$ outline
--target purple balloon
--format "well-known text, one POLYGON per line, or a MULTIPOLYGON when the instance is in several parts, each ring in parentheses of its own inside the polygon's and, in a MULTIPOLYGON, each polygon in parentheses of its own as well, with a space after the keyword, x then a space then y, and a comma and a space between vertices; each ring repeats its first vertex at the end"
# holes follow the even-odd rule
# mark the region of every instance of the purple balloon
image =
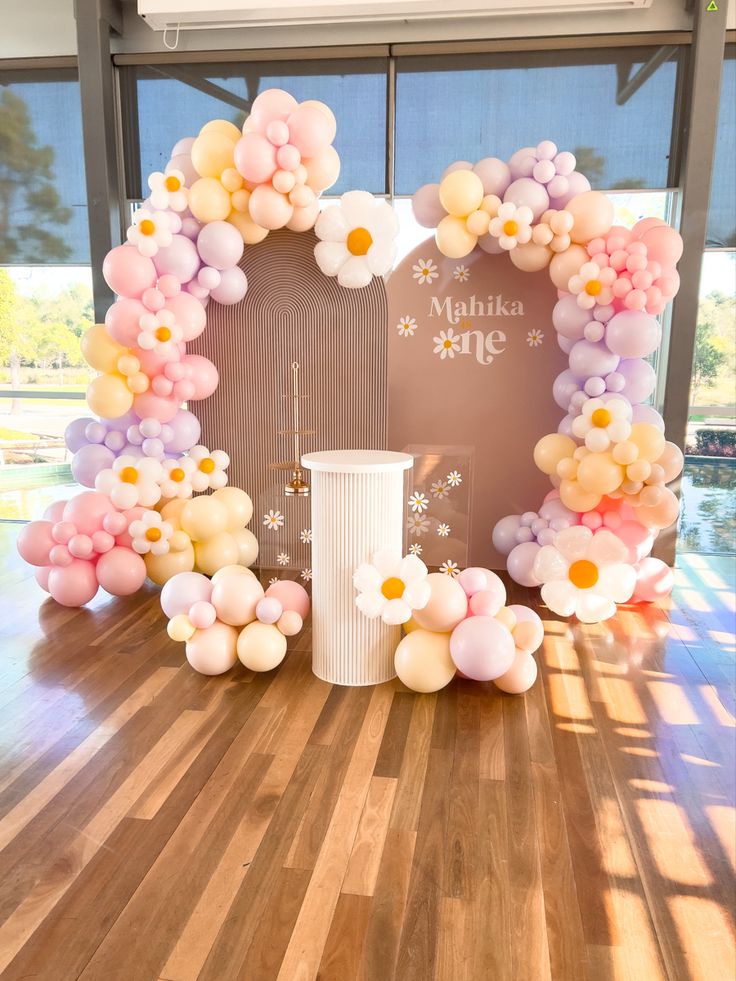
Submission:
POLYGON ((86 487, 93 488, 95 484, 95 479, 99 472, 112 466, 115 459, 114 452, 102 444, 92 443, 79 448, 72 458, 71 467, 72 474, 76 482, 86 487))
POLYGON ((182 223, 181 234, 195 242, 203 226, 197 219, 192 216, 188 216, 182 219, 182 223))
POLYGON ((64 435, 65 442, 70 452, 75 453, 80 449, 88 444, 88 440, 85 433, 86 428, 88 424, 96 422, 96 420, 90 417, 82 417, 69 423, 65 430, 64 435))
POLYGON ((160 248, 153 260, 159 277, 168 274, 172 275, 181 283, 187 283, 194 278, 201 264, 198 252, 194 243, 184 235, 173 235, 171 244, 164 248, 160 248))
POLYGON ((129 427, 139 422, 139 417, 133 409, 121 416, 111 419, 103 419, 109 432, 111 430, 126 432, 129 427))
POLYGON ((508 162, 510 173, 513 180, 525 177, 530 177, 532 173, 537 160, 535 147, 524 147, 514 153, 508 162))
POLYGON ((572 349, 576 342, 573 340, 563 336, 557 333, 557 342, 559 347, 564 353, 569 355, 572 349))
POLYGON ((246 294, 248 285, 246 276, 242 269, 237 265, 222 272, 220 284, 210 292, 211 298, 221 304, 230 305, 239 302, 246 294))
POLYGON ((645 358, 657 348, 661 341, 661 328, 658 321, 652 316, 642 311, 624 310, 612 317, 606 327, 605 342, 609 350, 625 359, 645 358))
POLYGON ((624 385, 621 392, 632 404, 646 402, 656 387, 656 374, 652 366, 647 362, 641 359, 622 359, 616 371, 624 378, 624 385))
POLYGON ((422 227, 435 228, 446 215, 445 211, 440 201, 439 194, 439 183, 429 183, 419 188, 412 197, 412 209, 416 220, 422 227))
POLYGON ((178 454, 188 450, 198 443, 201 435, 201 428, 199 420, 190 410, 180 409, 168 425, 173 429, 173 438, 166 443, 166 452, 178 454))
POLYGON ((171 157, 182 154, 191 154, 191 151, 196 139, 195 137, 186 137, 179 140, 174 146, 171 151, 171 157))
POLYGON ((510 630, 493 617, 483 616, 472 616, 462 621, 453 631, 450 640, 450 652, 453 661, 460 671, 468 677, 480 681, 489 681, 500 676, 510 669, 515 657, 515 645, 510 630))
POLYGON ((517 543, 516 534, 520 527, 520 515, 514 514, 506 516, 498 521, 494 527, 492 534, 492 541, 494 546, 498 552, 507 556, 517 543))
POLYGON ((557 333, 574 341, 583 339, 585 327, 591 319, 591 311, 581 309, 574 296, 566 295, 557 301, 552 312, 552 321, 557 333))
POLYGON ((523 177, 512 182, 507 189, 503 197, 504 202, 512 202, 517 206, 527 206, 532 210, 534 219, 538 220, 549 207, 549 197, 544 187, 531 178, 523 177))
POLYGON ((568 189, 564 194, 554 197, 550 196, 550 207, 559 210, 563 209, 572 198, 587 191, 591 190, 591 186, 587 178, 581 173, 574 171, 567 177, 568 185, 568 189))
POLYGON ((516 546, 509 554, 507 560, 507 569, 512 579, 523 586, 531 587, 540 585, 539 581, 533 573, 533 565, 540 546, 534 542, 527 542, 516 546))
POLYGON ((191 572, 183 572, 175 575, 164 584, 160 596, 161 608, 169 619, 178 614, 187 613, 194 603, 200 601, 210 602, 212 590, 212 583, 207 577, 199 573, 191 572))
POLYGON ((191 187, 200 177, 192 163, 189 151, 184 153, 172 154, 172 156, 167 164, 165 169, 166 173, 170 173, 174 169, 183 172, 186 187, 191 187))
POLYGON ((473 166, 472 162, 465 160, 457 160, 452 163, 442 172, 441 179, 443 179, 448 175, 459 170, 466 170, 471 171, 473 170, 473 166))
POLYGON ((224 221, 212 221, 204 226, 199 233, 197 240, 197 248, 202 261, 207 265, 219 270, 225 270, 237 265, 243 253, 244 243, 240 232, 231 223, 224 221))
POLYGON ((580 390, 580 385, 579 380, 570 369, 566 369, 555 378, 553 385, 553 396, 554 400, 559 407, 566 411, 574 394, 580 390))
POLYGON ((616 370, 620 360, 618 355, 614 353, 602 342, 593 343, 586 340, 576 342, 570 353, 569 358, 570 369, 580 380, 595 376, 604 376, 616 370))
POLYGON ((473 172, 480 178, 483 186, 484 195, 493 194, 502 198, 512 179, 510 168, 505 162, 495 157, 485 157, 473 166, 473 172))
POLYGON ((641 422, 651 424, 657 427, 661 432, 665 432, 665 425, 662 417, 651 405, 641 404, 637 404, 632 407, 632 422, 637 423, 641 422))
POLYGON ((568 412, 559 423, 557 431, 559 434, 567 436, 571 438, 575 438, 572 428, 573 417, 568 412))
POLYGON ((478 238, 478 244, 483 251, 489 254, 500 254, 504 251, 499 243, 499 239, 489 234, 485 234, 478 238))

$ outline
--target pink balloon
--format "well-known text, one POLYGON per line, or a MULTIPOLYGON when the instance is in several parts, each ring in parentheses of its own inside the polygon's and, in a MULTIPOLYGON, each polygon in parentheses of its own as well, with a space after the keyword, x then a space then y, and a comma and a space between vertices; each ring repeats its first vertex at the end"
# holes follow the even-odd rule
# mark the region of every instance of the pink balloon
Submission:
POLYGON ((439 194, 439 183, 423 184, 412 197, 412 208, 416 221, 424 227, 435 228, 446 215, 445 210, 440 201, 439 194))
POLYGON ((303 157, 309 157, 316 156, 325 146, 329 145, 334 135, 334 126, 327 114, 315 106, 302 104, 289 117, 287 121, 289 128, 289 142, 298 148, 303 157))
POLYGON ((265 133, 268 124, 274 120, 286 121, 291 113, 296 109, 298 104, 295 98, 285 90, 277 88, 266 89, 258 95, 253 102, 250 113, 246 124, 249 130, 255 130, 265 133))
POLYGON ((115 540, 113 536, 106 531, 102 530, 94 533, 91 538, 94 551, 101 554, 110 550, 115 544, 115 540))
POLYGON ((54 524, 51 530, 51 534, 55 543, 66 545, 77 532, 76 526, 73 522, 62 520, 54 524))
POLYGON ((294 610, 305 620, 310 608, 309 594, 300 584, 290 580, 280 580, 268 587, 266 591, 266 596, 278 599, 281 603, 284 611, 294 610))
POLYGON ((63 512, 68 500, 61 500, 51 503, 46 509, 43 514, 43 519, 55 523, 63 520, 63 512))
POLYGON ((21 557, 28 563, 35 566, 46 566, 49 562, 49 552, 57 544, 51 533, 53 525, 51 521, 45 520, 38 520, 29 523, 21 529, 17 539, 16 546, 21 557))
POLYGON ((213 300, 224 305, 230 305, 238 302, 245 296, 248 286, 246 275, 238 265, 223 271, 219 285, 212 290, 210 295, 213 300))
POLYGON ((196 245, 184 235, 178 234, 173 236, 170 245, 160 248, 153 259, 153 263, 159 276, 172 275, 181 283, 185 283, 194 278, 201 264, 196 245))
POLYGON ((481 681, 487 681, 499 677, 509 670, 514 660, 515 648, 512 636, 509 630, 494 618, 486 616, 474 616, 461 622, 453 631, 450 640, 450 652, 453 661, 460 671, 469 678, 481 681))
POLYGON ((283 227, 291 218, 293 211, 293 207, 286 196, 278 192, 270 185, 262 184, 253 190, 249 203, 250 214, 254 222, 264 228, 274 230, 283 227))
POLYGON ((76 558, 81 559, 89 559, 93 553, 93 542, 90 536, 82 534, 75 534, 70 539, 68 543, 68 548, 71 555, 76 558))
POLYGON ((158 396, 150 390, 135 396, 134 401, 134 409, 141 418, 152 417, 163 423, 170 423, 181 407, 181 400, 173 396, 165 397, 158 396))
POLYGON ((130 549, 120 546, 116 546, 99 557, 96 568, 97 578, 100 586, 112 595, 121 596, 129 595, 135 592, 142 586, 146 576, 145 562, 139 554, 130 549))
POLYGON ((53 566, 64 567, 71 565, 74 560, 66 545, 57 544, 50 550, 49 557, 50 561, 53 566))
POLYGON ((179 614, 187 614, 191 607, 198 601, 210 602, 213 587, 210 580, 202 574, 193 572, 183 572, 175 575, 165 583, 161 592, 160 601, 163 612, 170 619, 179 614))
POLYGON ((139 321, 141 316, 147 312, 146 308, 139 300, 122 297, 110 306, 105 316, 105 324, 108 332, 112 338, 125 347, 132 347, 136 345, 140 329, 139 321))
POLYGON ((74 607, 82 606, 94 598, 98 589, 98 583, 94 564, 88 561, 76 559, 66 566, 56 566, 51 568, 48 577, 48 590, 54 600, 63 606, 74 607))
POLYGON ((648 228, 641 236, 641 241, 647 245, 648 258, 660 263, 663 268, 673 267, 681 258, 683 250, 683 240, 677 231, 666 224, 662 224, 648 228))
POLYGON ((641 219, 636 223, 631 231, 631 236, 633 239, 640 240, 644 233, 648 231, 652 228, 666 225, 666 223, 661 219, 654 217, 650 217, 641 219))
POLYGON ((271 179, 277 168, 276 147, 271 144, 266 137, 257 132, 248 132, 235 144, 234 157, 235 165, 240 174, 247 180, 256 184, 260 184, 271 179))
POLYGON ((145 290, 154 286, 157 278, 156 269, 151 259, 141 255, 134 246, 125 244, 114 248, 104 258, 102 271, 104 279, 112 290, 120 296, 139 299, 145 290))
POLYGON ((637 568, 637 581, 632 599, 633 602, 655 602, 667 596, 672 590, 674 583, 674 573, 662 560, 650 557, 644 559, 637 568))
POLYGON ((184 363, 192 368, 191 380, 195 387, 195 392, 190 397, 195 400, 206 398, 214 392, 219 382, 219 375, 215 366, 210 360, 200 355, 189 354, 182 359, 184 363))
POLYGON ((614 530, 615 535, 621 540, 628 550, 628 555, 625 561, 630 564, 634 565, 643 560, 650 553, 655 537, 653 531, 643 526, 637 521, 625 521, 614 530))
POLYGON ((198 629, 205 629, 213 625, 217 617, 215 608, 209 601, 199 600, 193 604, 188 613, 189 619, 193 626, 198 629))
POLYGON ((76 530, 80 533, 91 536, 96 531, 102 529, 105 516, 115 511, 115 509, 107 495, 96 491, 85 491, 68 500, 63 513, 64 521, 72 522, 76 526, 76 530))
POLYGON ((216 675, 221 674, 233 667, 237 659, 236 647, 238 632, 236 628, 217 621, 205 630, 197 630, 187 643, 185 648, 187 660, 193 669, 205 675, 216 675))
POLYGON ((184 342, 191 341, 202 333, 206 325, 207 320, 205 311, 201 303, 188 293, 181 292, 167 300, 166 309, 173 314, 177 324, 182 329, 184 342))
POLYGON ((49 591, 48 581, 52 566, 48 566, 39 567, 34 570, 34 577, 39 586, 47 592, 49 591))
POLYGON ((470 597, 469 606, 469 615, 478 616, 494 617, 504 605, 506 597, 505 590, 501 583, 501 589, 495 588, 491 588, 479 591, 470 597))
POLYGON ((488 578, 488 570, 480 567, 469 567, 462 571, 458 577, 458 581, 467 596, 470 597, 479 592, 487 588, 488 578))

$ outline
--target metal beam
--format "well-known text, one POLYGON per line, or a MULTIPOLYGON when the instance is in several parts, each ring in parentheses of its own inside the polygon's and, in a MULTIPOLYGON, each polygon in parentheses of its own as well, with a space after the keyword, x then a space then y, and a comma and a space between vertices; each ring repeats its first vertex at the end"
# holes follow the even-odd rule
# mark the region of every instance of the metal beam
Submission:
POLYGON ((111 0, 75 0, 75 9, 86 184, 95 316, 99 323, 114 296, 102 277, 102 263, 107 252, 121 241, 121 202, 114 72, 110 48, 110 30, 121 30, 122 19, 119 5, 111 0))
MULTIPOLYGON (((686 90, 688 101, 684 124, 683 156, 679 184, 682 196, 680 231, 684 244, 683 257, 679 265, 680 289, 673 306, 664 398, 663 415, 668 438, 684 449, 688 421, 692 367, 698 312, 701 270, 706 238, 713 163, 716 144, 722 67, 725 45, 728 0, 710 4, 710 0, 696 0, 694 9, 693 40, 690 51, 689 75, 686 90), (717 9, 708 11, 709 4, 717 9)), ((660 534, 653 553, 669 564, 674 564, 677 532, 675 525, 660 534)), ((679 482, 672 488, 679 494, 679 482)))

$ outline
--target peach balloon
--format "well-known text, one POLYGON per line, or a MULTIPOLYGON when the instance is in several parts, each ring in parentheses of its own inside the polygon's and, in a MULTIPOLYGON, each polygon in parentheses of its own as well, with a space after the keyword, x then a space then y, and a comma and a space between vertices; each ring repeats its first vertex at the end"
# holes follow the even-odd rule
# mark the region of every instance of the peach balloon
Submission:
POLYGON ((541 438, 534 448, 533 454, 534 462, 540 471, 548 475, 555 474, 560 461, 572 456, 577 447, 577 443, 570 437, 556 433, 552 433, 541 438))
POLYGON ((662 530, 668 527, 676 521, 679 513, 679 501, 675 494, 667 487, 663 487, 658 501, 654 506, 634 507, 636 519, 647 528, 662 530))
POLYGON ((287 650, 287 643, 286 636, 274 625, 253 621, 243 628, 237 640, 237 656, 246 668, 258 672, 270 671, 279 665, 283 660, 287 650))
POLYGON ((656 460, 657 464, 663 468, 664 474, 664 482, 668 483, 677 478, 682 471, 684 464, 684 456, 678 445, 666 440, 664 448, 661 454, 656 460))
POLYGON ((286 196, 280 193, 270 186, 263 184, 255 188, 251 195, 249 203, 249 211, 252 218, 257 224, 266 229, 273 230, 284 227, 293 214, 293 208, 286 196))
POLYGON ((92 412, 103 418, 114 419, 126 414, 133 406, 134 396, 123 377, 117 374, 101 374, 92 380, 88 386, 86 396, 87 403, 92 412))
POLYGON ((555 255, 550 261, 549 270, 550 277, 553 283, 558 289, 568 291, 569 279, 578 273, 582 265, 590 260, 587 251, 580 245, 572 244, 566 251, 555 255))
POLYGON ((426 578, 431 588, 431 593, 429 601, 423 609, 414 611, 413 618, 419 627, 426 631, 433 631, 442 633, 451 631, 466 617, 468 606, 468 600, 462 587, 453 577, 440 573, 432 573, 426 578))
POLYGON ((256 620, 256 607, 258 603, 264 596, 264 591, 259 581, 253 576, 236 573, 227 575, 214 582, 211 598, 211 602, 217 613, 218 618, 224 622, 236 626, 242 626, 256 620))
POLYGON ((241 212, 234 210, 229 214, 227 219, 240 233, 245 244, 254 245, 264 240, 268 234, 268 230, 255 223, 248 212, 241 212))
POLYGON ((191 158, 193 166, 202 178, 219 178, 224 170, 233 168, 235 143, 241 138, 240 132, 233 126, 237 135, 233 136, 217 129, 203 129, 195 140, 191 150, 191 158))
POLYGON ((225 136, 234 143, 238 141, 242 134, 240 130, 235 124, 223 119, 215 119, 208 122, 200 129, 199 136, 213 131, 225 136))
POLYGON ((615 462, 610 452, 603 453, 590 453, 581 460, 577 472, 577 480, 583 490, 601 495, 609 494, 619 489, 624 478, 624 468, 615 462))
POLYGON ((194 542, 195 566, 198 571, 206 575, 210 576, 226 565, 238 564, 239 558, 239 549, 232 534, 226 531, 222 531, 204 540, 199 540, 194 542))
POLYGON ((173 640, 179 642, 186 642, 190 640, 194 634, 196 629, 186 614, 177 614, 170 619, 167 628, 167 634, 173 640))
POLYGON ((300 232, 307 231, 313 227, 319 215, 319 202, 316 200, 302 207, 294 207, 292 215, 287 223, 286 227, 293 231, 300 232))
POLYGON ((284 636, 294 636, 301 631, 303 624, 303 619, 295 610, 288 610, 283 612, 276 625, 277 627, 284 636))
POLYGON ((163 585, 176 574, 193 571, 195 562, 194 550, 191 544, 177 552, 172 551, 163 555, 154 555, 149 552, 144 558, 148 578, 158 585, 163 585))
POLYGON ((509 252, 509 256, 514 266, 525 272, 535 272, 547 268, 554 254, 548 246, 529 242, 518 246, 509 252))
POLYGON ((213 585, 219 581, 227 577, 239 575, 244 575, 255 579, 256 577, 252 570, 239 564, 235 564, 221 567, 211 578, 213 585))
POLYGON ((316 156, 303 161, 307 174, 306 185, 316 192, 320 192, 329 188, 337 181, 340 171, 340 157, 333 146, 328 146, 316 156))
POLYGON ((103 372, 116 372, 119 358, 128 353, 127 349, 112 338, 106 329, 105 325, 97 324, 85 331, 82 335, 80 342, 83 357, 95 370, 103 372))
POLYGON ((639 457, 651 463, 655 463, 664 451, 666 443, 663 433, 655 426, 649 423, 634 423, 631 428, 631 433, 628 439, 639 448, 639 457))
MULTIPOLYGON (((506 607, 502 607, 495 613, 495 619, 504 625, 510 631, 512 631, 516 625, 516 617, 513 611, 506 607)), ((484 616, 488 614, 480 614, 484 616)))
POLYGON ((278 599, 282 604, 284 611, 293 610, 305 620, 309 611, 310 605, 309 595, 302 585, 292 580, 279 580, 268 587, 264 595, 278 599))
POLYGON ((544 628, 542 620, 536 612, 525 606, 517 604, 513 604, 508 607, 515 614, 517 623, 514 629, 513 634, 516 647, 533 652, 541 645, 544 639, 544 628), (523 624, 524 628, 521 632, 521 637, 517 638, 517 631, 521 630, 523 624), (530 625, 533 629, 533 634, 527 630, 530 625), (524 639, 524 643, 519 643, 520 639, 524 639))
POLYGON ((237 630, 233 627, 217 621, 208 628, 195 631, 185 648, 187 660, 193 669, 205 675, 219 675, 231 669, 237 661, 237 646, 238 637, 237 630))
MULTIPOLYGON (((188 534, 193 541, 210 540, 213 536, 226 531, 228 521, 228 511, 224 504, 213 496, 198 496, 189 500, 182 509, 179 516, 182 529, 188 534)), ((223 564, 237 564, 237 554, 234 558, 223 564)))
MULTIPOLYGON (((450 655, 450 635, 446 633, 437 633, 422 629, 417 629, 406 635, 400 642, 395 653, 395 666, 398 677, 411 690, 425 693, 437 691, 449 684, 457 671, 450 655)), ((451 577, 444 577, 453 582, 451 577)))
POLYGON ((569 235, 574 243, 586 243, 592 239, 604 236, 609 232, 613 224, 614 212, 613 205, 607 196, 601 192, 590 190, 577 195, 566 204, 565 210, 572 214, 574 221, 569 235))
POLYGON ((441 182, 439 188, 439 197, 441 203, 448 215, 463 218, 479 208, 484 196, 483 184, 479 177, 470 170, 459 169, 448 174, 441 182))
POLYGON ((600 502, 601 494, 587 491, 575 480, 565 479, 560 482, 559 490, 561 502, 569 509, 578 512, 586 512, 592 510, 597 507, 600 502))
POLYGON ((193 216, 202 222, 208 222, 227 219, 231 211, 231 204, 230 195, 217 178, 211 177, 202 177, 189 188, 188 204, 193 216))
POLYGON ((436 244, 441 253, 450 258, 462 258, 470 254, 477 244, 477 237, 467 231, 464 220, 449 214, 439 222, 435 234, 436 244))
POLYGON ((502 691, 509 694, 522 694, 532 687, 536 679, 538 671, 537 664, 532 654, 524 650, 517 649, 511 668, 504 674, 494 680, 494 684, 502 691))

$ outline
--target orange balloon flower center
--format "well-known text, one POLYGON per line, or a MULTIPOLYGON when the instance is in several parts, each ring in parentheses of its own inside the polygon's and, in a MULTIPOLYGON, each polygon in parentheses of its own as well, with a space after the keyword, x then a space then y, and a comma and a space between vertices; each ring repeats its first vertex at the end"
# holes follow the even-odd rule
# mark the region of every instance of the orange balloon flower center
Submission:
POLYGON ((399 577, 390 577, 384 581, 381 587, 381 591, 384 597, 389 600, 400 598, 403 594, 405 588, 405 584, 399 577))
POLYGON ((169 476, 172 480, 176 482, 180 482, 184 480, 185 474, 184 470, 178 467, 172 469, 169 476))
POLYGON ((504 234, 509 237, 514 236, 518 233, 519 228, 517 222, 513 220, 508 220, 504 223, 503 228, 504 234))
POLYGON ((585 290, 588 295, 593 296, 597 296, 601 293, 602 285, 600 281, 596 279, 592 279, 587 282, 585 286, 585 290))
POLYGON ((164 180, 164 185, 167 190, 171 192, 175 192, 179 190, 181 186, 181 182, 176 176, 170 175, 164 180))
POLYGON ((605 408, 598 408, 591 414, 591 421, 595 427, 604 428, 610 424, 611 420, 611 414, 609 410, 605 408))
POLYGON ((162 326, 155 331, 155 336, 158 341, 165 342, 170 340, 172 335, 171 331, 168 327, 162 326))
POLYGON ((132 466, 125 466, 120 472, 120 481, 133 484, 137 482, 138 476, 138 472, 136 468, 132 466))
POLYGON ((353 256, 365 256, 373 243, 372 237, 369 231, 362 227, 351 230, 348 235, 346 243, 349 251, 353 256))
POLYGON ((593 562, 584 559, 573 562, 568 571, 568 578, 578 589, 587 589, 595 586, 599 578, 598 568, 593 562))
POLYGON ((144 219, 138 224, 138 228, 141 234, 148 236, 153 235, 155 231, 155 225, 153 221, 149 219, 144 219))
POLYGON ((199 470, 207 474, 212 473, 215 469, 215 462, 211 458, 207 457, 200 461, 199 466, 199 470))
POLYGON ((146 530, 145 536, 148 541, 155 542, 159 541, 161 538, 161 530, 156 527, 152 527, 146 530))

